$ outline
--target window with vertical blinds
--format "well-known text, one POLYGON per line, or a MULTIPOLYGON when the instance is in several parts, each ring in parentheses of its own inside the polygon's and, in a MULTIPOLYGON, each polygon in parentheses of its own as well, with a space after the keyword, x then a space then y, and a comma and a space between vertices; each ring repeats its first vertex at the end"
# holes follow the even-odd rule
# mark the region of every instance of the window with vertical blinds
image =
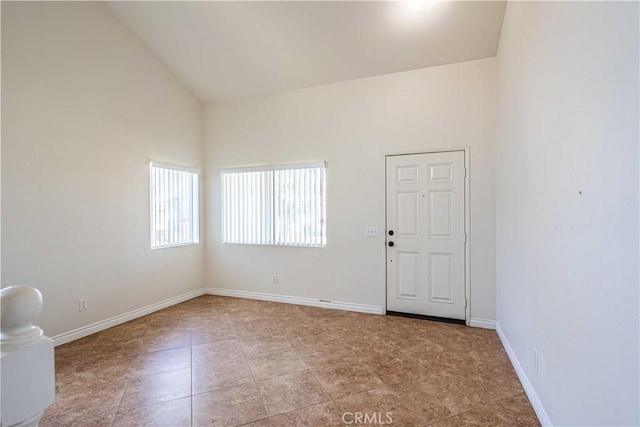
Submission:
POLYGON ((150 169, 151 249, 199 243, 199 171, 182 167, 151 162, 150 169))
POLYGON ((280 166, 269 166, 250 168, 225 169, 221 171, 222 193, 222 229, 223 243, 236 244, 277 245, 311 247, 321 247, 326 245, 325 204, 326 170, 323 162, 280 166))

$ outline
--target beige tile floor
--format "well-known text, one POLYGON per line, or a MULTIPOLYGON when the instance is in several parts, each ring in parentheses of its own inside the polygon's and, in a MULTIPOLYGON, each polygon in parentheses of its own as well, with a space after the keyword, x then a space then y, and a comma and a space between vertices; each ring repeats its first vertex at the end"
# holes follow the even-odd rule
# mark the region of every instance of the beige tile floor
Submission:
POLYGON ((494 331, 427 321, 223 297, 203 296, 56 348, 56 402, 43 416, 40 426, 298 426, 387 425, 402 426, 520 426, 539 425, 533 411, 494 331))

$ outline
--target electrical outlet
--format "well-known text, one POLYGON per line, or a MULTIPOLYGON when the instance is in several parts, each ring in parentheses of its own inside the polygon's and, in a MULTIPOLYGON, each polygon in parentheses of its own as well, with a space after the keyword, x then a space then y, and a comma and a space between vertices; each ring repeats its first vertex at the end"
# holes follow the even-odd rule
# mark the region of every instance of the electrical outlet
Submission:
POLYGON ((278 278, 277 274, 272 274, 272 284, 278 284, 278 278))
POLYGON ((378 228, 379 227, 374 227, 368 226, 366 227, 365 228, 365 236, 370 237, 374 237, 379 235, 378 228))
POLYGON ((86 299, 80 299, 79 302, 79 311, 84 311, 88 309, 88 300, 86 299))
POLYGON ((534 359, 535 371, 538 372, 539 370, 539 354, 537 348, 534 348, 534 359))

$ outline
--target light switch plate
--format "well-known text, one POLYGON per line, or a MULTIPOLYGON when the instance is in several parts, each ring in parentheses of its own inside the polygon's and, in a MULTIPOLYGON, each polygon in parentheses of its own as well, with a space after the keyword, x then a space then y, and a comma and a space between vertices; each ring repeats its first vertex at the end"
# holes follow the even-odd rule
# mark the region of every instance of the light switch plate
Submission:
POLYGON ((378 227, 374 227, 369 226, 365 227, 365 236, 370 237, 374 237, 379 235, 378 227))

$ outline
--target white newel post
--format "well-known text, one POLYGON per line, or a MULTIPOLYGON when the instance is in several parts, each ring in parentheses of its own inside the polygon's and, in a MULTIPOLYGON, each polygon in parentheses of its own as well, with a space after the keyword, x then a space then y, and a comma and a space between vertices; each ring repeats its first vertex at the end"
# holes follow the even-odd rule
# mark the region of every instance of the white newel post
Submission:
POLYGON ((36 289, 26 286, 14 286, 0 290, 0 346, 1 360, 0 369, 1 395, 1 410, 0 427, 18 427, 36 426, 45 409, 53 403, 55 398, 55 384, 53 340, 43 335, 43 330, 33 324, 40 313, 42 306, 42 294, 36 289))

